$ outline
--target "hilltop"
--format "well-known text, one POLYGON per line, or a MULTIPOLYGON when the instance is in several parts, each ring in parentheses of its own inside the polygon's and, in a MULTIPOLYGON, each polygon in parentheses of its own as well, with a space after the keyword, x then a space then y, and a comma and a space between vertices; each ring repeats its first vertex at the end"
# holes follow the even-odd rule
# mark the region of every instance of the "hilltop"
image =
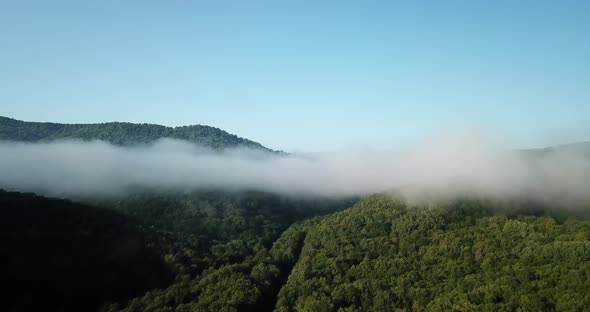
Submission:
POLYGON ((0 140, 32 142, 44 142, 62 139, 77 139, 86 141, 101 140, 112 144, 125 146, 130 145, 150 143, 162 138, 169 138, 183 140, 215 149, 221 149, 242 147, 272 152, 272 150, 256 142, 235 135, 214 127, 202 125, 196 125, 173 127, 145 123, 139 124, 124 122, 114 122, 90 124, 64 124, 49 122, 28 122, 0 116, 0 140))

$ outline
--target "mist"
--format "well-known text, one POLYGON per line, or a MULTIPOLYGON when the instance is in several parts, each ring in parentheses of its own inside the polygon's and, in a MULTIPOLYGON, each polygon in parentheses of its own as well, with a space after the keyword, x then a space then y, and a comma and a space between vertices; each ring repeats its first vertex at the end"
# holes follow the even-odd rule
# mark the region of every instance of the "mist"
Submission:
POLYGON ((99 141, 86 142, 70 140, 41 143, 29 143, 0 141, 0 188, 63 197, 94 196, 120 196, 138 188, 187 191, 204 189, 233 191, 256 190, 295 196, 338 196, 361 195, 398 189, 410 196, 425 194, 448 196, 466 193, 488 196, 526 196, 540 199, 557 198, 589 200, 590 160, 587 154, 571 149, 558 149, 554 152, 540 153, 516 151, 503 141, 489 136, 462 133, 436 138, 400 150, 373 150, 361 149, 327 153, 291 155, 275 155, 247 149, 232 149, 219 152, 182 141, 163 139, 148 145, 122 147, 99 141))

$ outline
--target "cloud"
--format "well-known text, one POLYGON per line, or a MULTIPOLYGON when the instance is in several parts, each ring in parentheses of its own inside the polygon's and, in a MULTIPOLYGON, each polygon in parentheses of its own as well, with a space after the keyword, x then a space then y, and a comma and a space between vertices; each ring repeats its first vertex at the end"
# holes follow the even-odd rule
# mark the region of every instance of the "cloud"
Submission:
POLYGON ((173 190, 215 189, 228 190, 259 190, 291 195, 312 195, 333 196, 362 195, 393 189, 401 189, 412 195, 426 191, 446 195, 462 192, 471 192, 489 196, 524 196, 573 198, 587 200, 590 177, 590 159, 585 155, 570 150, 541 154, 526 153, 510 150, 504 142, 484 135, 460 133, 439 138, 399 151, 353 150, 340 152, 298 155, 271 155, 249 149, 235 149, 218 152, 177 140, 163 139, 149 145, 126 147, 116 146, 103 142, 60 141, 43 143, 0 142, 0 188, 23 191, 31 191, 54 196, 106 196, 121 195, 135 188, 173 190))

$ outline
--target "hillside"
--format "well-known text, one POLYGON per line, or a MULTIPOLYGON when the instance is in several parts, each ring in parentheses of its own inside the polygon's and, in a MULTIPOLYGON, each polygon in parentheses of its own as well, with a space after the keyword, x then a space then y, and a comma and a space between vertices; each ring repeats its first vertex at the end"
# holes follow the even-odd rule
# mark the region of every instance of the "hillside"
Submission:
POLYGON ((112 210, 101 209, 64 200, 50 199, 30 194, 0 191, 0 205, 2 216, 0 220, 0 275, 5 286, 0 307, 4 311, 89 311, 96 310, 106 303, 127 300, 154 288, 167 286, 173 279, 172 272, 153 248, 148 246, 145 234, 133 219, 112 210))
POLYGON ((208 126, 198 125, 175 127, 169 127, 151 124, 137 124, 121 122, 115 122, 95 124, 64 124, 45 122, 27 122, 0 116, 0 140, 5 140, 31 142, 41 142, 62 139, 78 139, 87 141, 94 140, 101 140, 118 145, 131 145, 149 143, 162 138, 170 138, 188 141, 197 144, 216 149, 243 147, 271 151, 260 144, 228 133, 220 129, 208 126))
POLYGON ((340 311, 530 311, 583 311, 590 303, 588 277, 590 273, 590 222, 570 211, 526 201, 495 201, 464 199, 435 204, 409 205, 403 200, 389 195, 374 195, 366 198, 352 208, 296 223, 287 229, 272 245, 261 246, 248 256, 234 259, 208 269, 193 279, 182 279, 169 288, 151 292, 124 305, 110 305, 109 311, 340 311))
MULTIPOLYGON (((84 197, 84 204, 27 194, 0 191, 2 262, 2 276, 11 289, 3 294, 3 310, 16 311, 268 311, 584 311, 590 304, 590 205, 573 209, 563 196, 543 203, 515 197, 496 200, 456 198, 410 204, 399 195, 383 194, 369 196, 358 202, 358 198, 292 197, 263 192, 243 191, 170 190, 134 188, 120 197, 84 197)), ((149 143, 161 138, 183 139, 216 149, 243 147, 272 151, 259 144, 208 126, 171 127, 130 123, 78 124, 34 123, 0 117, 0 140, 43 142, 61 139, 102 140, 123 146, 149 143)), ((590 156, 590 143, 580 143, 541 149, 519 151, 534 160, 569 152, 590 156)))
POLYGON ((590 222, 568 218, 569 212, 529 202, 493 202, 477 200, 458 200, 438 205, 410 206, 402 200, 383 195, 374 195, 365 199, 354 207, 309 224, 301 229, 305 238, 301 254, 279 296, 277 307, 279 311, 540 311, 582 311, 590 305, 590 222))
POLYGON ((93 310, 106 303, 105 311, 344 311, 516 311, 583 311, 590 303, 590 224, 584 211, 574 211, 523 200, 501 201, 458 199, 435 203, 409 204, 398 195, 372 195, 350 208, 355 200, 296 200, 258 192, 236 193, 202 192, 185 193, 135 194, 123 199, 89 203, 100 208, 26 194, 0 192, 0 205, 5 213, 1 224, 5 281, 13 286, 3 302, 12 311, 44 310, 49 311, 93 310))
MULTIPOLYGON (((29 194, 0 191, 0 207, 4 213, 0 222, 0 237, 2 265, 0 271, 10 290, 3 293, 2 310, 11 311, 97 311, 100 307, 113 303, 108 309, 115 309, 135 297, 130 306, 139 311, 198 304, 199 310, 205 307, 238 306, 267 310, 272 308, 281 282, 272 280, 274 287, 267 283, 266 275, 259 277, 260 284, 243 275, 245 266, 257 264, 262 257, 267 257, 271 246, 293 222, 340 210, 353 204, 357 200, 311 199, 294 199, 261 192, 225 193, 219 192, 163 193, 134 193, 122 199, 90 200, 83 204, 29 194)), ((288 266, 283 272, 290 272, 288 266)))
POLYGON ((525 155, 533 156, 538 157, 543 157, 549 155, 553 153, 567 153, 574 154, 590 158, 590 142, 577 142, 573 143, 551 146, 540 148, 521 150, 525 155))

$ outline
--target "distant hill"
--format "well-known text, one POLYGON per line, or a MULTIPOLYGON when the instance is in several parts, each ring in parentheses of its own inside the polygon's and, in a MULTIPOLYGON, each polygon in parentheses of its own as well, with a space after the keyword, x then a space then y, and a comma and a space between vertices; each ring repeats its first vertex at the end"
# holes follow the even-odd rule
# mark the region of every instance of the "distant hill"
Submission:
POLYGON ((149 143, 162 138, 170 138, 188 141, 197 144, 216 149, 243 147, 272 152, 272 150, 258 143, 229 133, 220 129, 208 126, 200 125, 173 127, 151 124, 138 124, 123 122, 115 122, 92 124, 65 124, 46 122, 28 122, 0 116, 0 140, 6 140, 30 142, 44 142, 61 139, 100 140, 106 141, 116 145, 131 145, 149 143))
POLYGON ((574 153, 581 156, 586 156, 590 158, 590 142, 578 142, 574 143, 564 144, 559 145, 551 146, 543 148, 539 148, 522 150, 526 155, 543 157, 548 155, 552 153, 574 153))

